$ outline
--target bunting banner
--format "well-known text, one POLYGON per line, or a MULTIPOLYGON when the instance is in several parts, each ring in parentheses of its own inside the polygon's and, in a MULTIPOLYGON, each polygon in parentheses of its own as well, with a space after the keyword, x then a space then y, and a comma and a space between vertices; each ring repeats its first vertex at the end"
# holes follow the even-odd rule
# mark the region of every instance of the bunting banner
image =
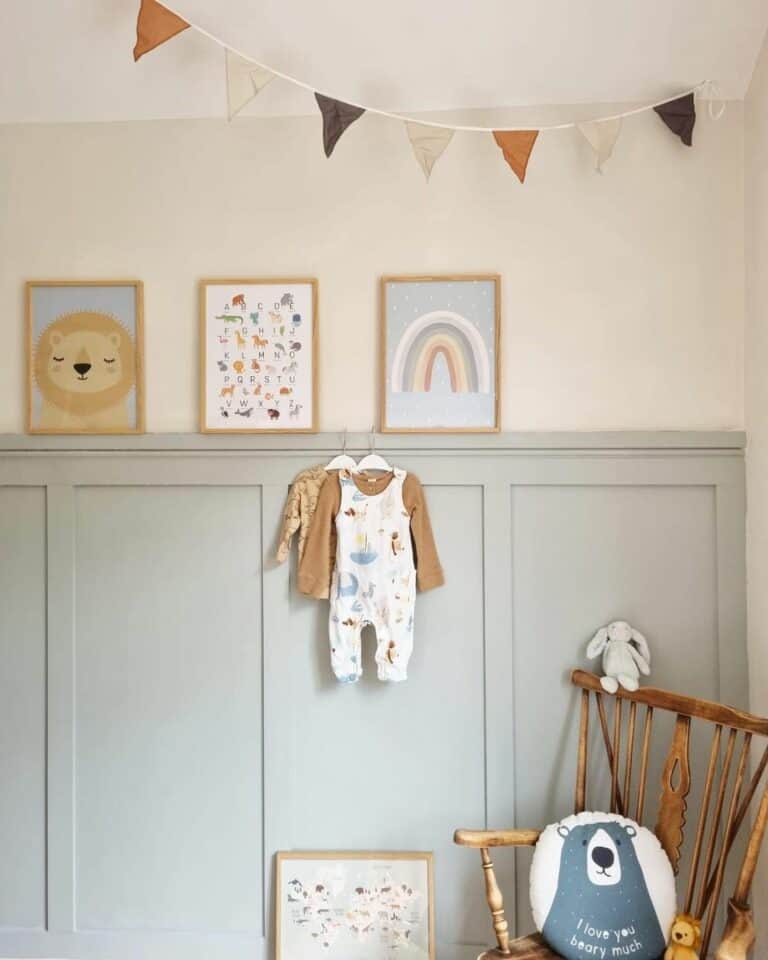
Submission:
POLYGON ((692 92, 678 98, 668 101, 653 108, 670 130, 678 136, 685 145, 692 146, 692 137, 696 119, 695 100, 692 92))
POLYGON ((351 105, 316 92, 315 97, 323 118, 323 144, 326 157, 330 158, 338 141, 349 126, 365 113, 364 108, 351 105))
POLYGON ((373 107, 355 105, 317 91, 308 83, 244 56, 198 25, 186 21, 170 7, 155 0, 140 0, 136 31, 137 38, 133 53, 134 61, 190 27, 225 49, 226 88, 229 120, 233 118, 276 77, 314 94, 323 121, 323 146, 326 158, 332 155, 339 140, 349 126, 367 112, 403 123, 414 155, 427 181, 457 131, 481 134, 491 133, 505 160, 520 182, 524 183, 531 154, 540 133, 576 129, 594 152, 595 168, 599 173, 611 157, 621 131, 623 119, 652 110, 656 112, 669 130, 685 144, 691 146, 696 117, 696 94, 709 102, 709 117, 718 119, 726 108, 712 80, 705 80, 672 98, 642 105, 611 116, 599 117, 589 121, 569 121, 545 125, 537 129, 495 129, 487 126, 417 121, 404 114, 373 107))
POLYGON ((256 97, 269 82, 274 79, 274 74, 265 68, 246 59, 227 48, 225 54, 227 88, 228 114, 230 120, 252 100, 256 97))
POLYGON ((595 153, 595 169, 601 173, 603 166, 611 156, 621 129, 621 117, 604 120, 578 123, 577 128, 595 153))
POLYGON ((512 131, 493 131, 493 136, 497 144, 501 148, 504 158, 521 183, 524 183, 529 159, 539 133, 539 130, 514 130, 512 131))
POLYGON ((453 130, 430 126, 412 121, 406 121, 405 128, 416 158, 428 182, 434 166, 449 144, 454 134, 453 130))
POLYGON ((190 24, 155 0, 141 0, 137 21, 137 40, 133 51, 134 61, 138 61, 143 55, 151 51, 176 35, 190 27, 190 24))

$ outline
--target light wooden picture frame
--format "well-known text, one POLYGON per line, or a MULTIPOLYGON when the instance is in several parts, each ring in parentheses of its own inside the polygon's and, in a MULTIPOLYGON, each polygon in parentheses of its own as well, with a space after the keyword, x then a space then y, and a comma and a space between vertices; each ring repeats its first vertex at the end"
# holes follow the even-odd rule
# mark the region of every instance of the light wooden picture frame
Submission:
POLYGON ((380 430, 392 433, 483 433, 500 431, 501 363, 501 301, 500 276, 496 274, 458 274, 452 275, 420 276, 416 275, 382 276, 380 285, 380 430))
POLYGON ((143 286, 139 280, 32 280, 25 283, 25 311, 27 359, 26 396, 26 427, 30 434, 141 434, 145 428, 144 383, 143 286))
POLYGON ((358 960, 363 955, 369 960, 388 960, 402 948, 403 955, 416 960, 436 960, 433 853, 421 851, 289 851, 276 853, 276 960, 358 960))
POLYGON ((314 278, 201 279, 199 286, 200 396, 200 432, 246 434, 316 433, 318 428, 318 281, 314 278))

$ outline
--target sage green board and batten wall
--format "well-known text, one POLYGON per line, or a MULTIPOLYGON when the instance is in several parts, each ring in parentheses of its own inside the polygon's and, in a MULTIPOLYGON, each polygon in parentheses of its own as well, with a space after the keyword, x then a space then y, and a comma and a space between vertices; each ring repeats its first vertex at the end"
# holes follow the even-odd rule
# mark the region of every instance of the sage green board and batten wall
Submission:
MULTIPOLYGON (((0 956, 243 960, 270 954, 272 853, 285 848, 418 848, 435 850, 439 958, 465 960, 491 941, 477 858, 450 843, 455 826, 535 825, 568 812, 572 806, 575 702, 565 678, 595 627, 624 615, 650 636, 656 683, 746 706, 743 434, 658 434, 379 438, 376 447, 423 479, 449 585, 418 598, 410 679, 401 687, 378 684, 369 640, 360 685, 339 688, 329 670, 325 605, 296 595, 290 566, 274 567, 272 553, 287 485, 297 470, 339 451, 337 435, 291 438, 0 438, 0 663, 0 835, 0 956)), ((515 913, 513 857, 496 855, 511 920, 515 913)), ((527 879, 520 872, 518 915, 526 927, 527 879)), ((360 435, 349 438, 353 452, 368 443, 360 435)))

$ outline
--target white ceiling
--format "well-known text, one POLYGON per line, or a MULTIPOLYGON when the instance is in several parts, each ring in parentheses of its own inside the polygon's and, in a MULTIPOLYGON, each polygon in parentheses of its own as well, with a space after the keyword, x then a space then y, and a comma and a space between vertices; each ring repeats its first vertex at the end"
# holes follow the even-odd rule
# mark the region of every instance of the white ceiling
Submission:
MULTIPOLYGON (((247 55, 289 73, 336 97, 405 112, 537 104, 655 100, 709 78, 717 80, 726 98, 743 98, 768 24, 768 3, 760 0, 385 0, 169 0, 169 6, 247 55)), ((78 121, 221 116, 225 113, 223 53, 215 44, 190 29, 135 65, 131 58, 139 0, 0 0, 0 122, 78 121)), ((314 112, 311 95, 276 82, 260 94, 253 113, 276 114, 314 112)))

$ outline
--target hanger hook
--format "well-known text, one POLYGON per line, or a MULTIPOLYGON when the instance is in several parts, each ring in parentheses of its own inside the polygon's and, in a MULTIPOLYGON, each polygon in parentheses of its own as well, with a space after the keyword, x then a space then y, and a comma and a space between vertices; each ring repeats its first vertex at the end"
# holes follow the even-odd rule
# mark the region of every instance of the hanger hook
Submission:
POLYGON ((375 442, 375 426, 372 424, 369 437, 369 448, 371 453, 375 453, 376 449, 375 442))
POLYGON ((345 427, 343 433, 342 453, 345 454, 347 453, 348 428, 345 427))

